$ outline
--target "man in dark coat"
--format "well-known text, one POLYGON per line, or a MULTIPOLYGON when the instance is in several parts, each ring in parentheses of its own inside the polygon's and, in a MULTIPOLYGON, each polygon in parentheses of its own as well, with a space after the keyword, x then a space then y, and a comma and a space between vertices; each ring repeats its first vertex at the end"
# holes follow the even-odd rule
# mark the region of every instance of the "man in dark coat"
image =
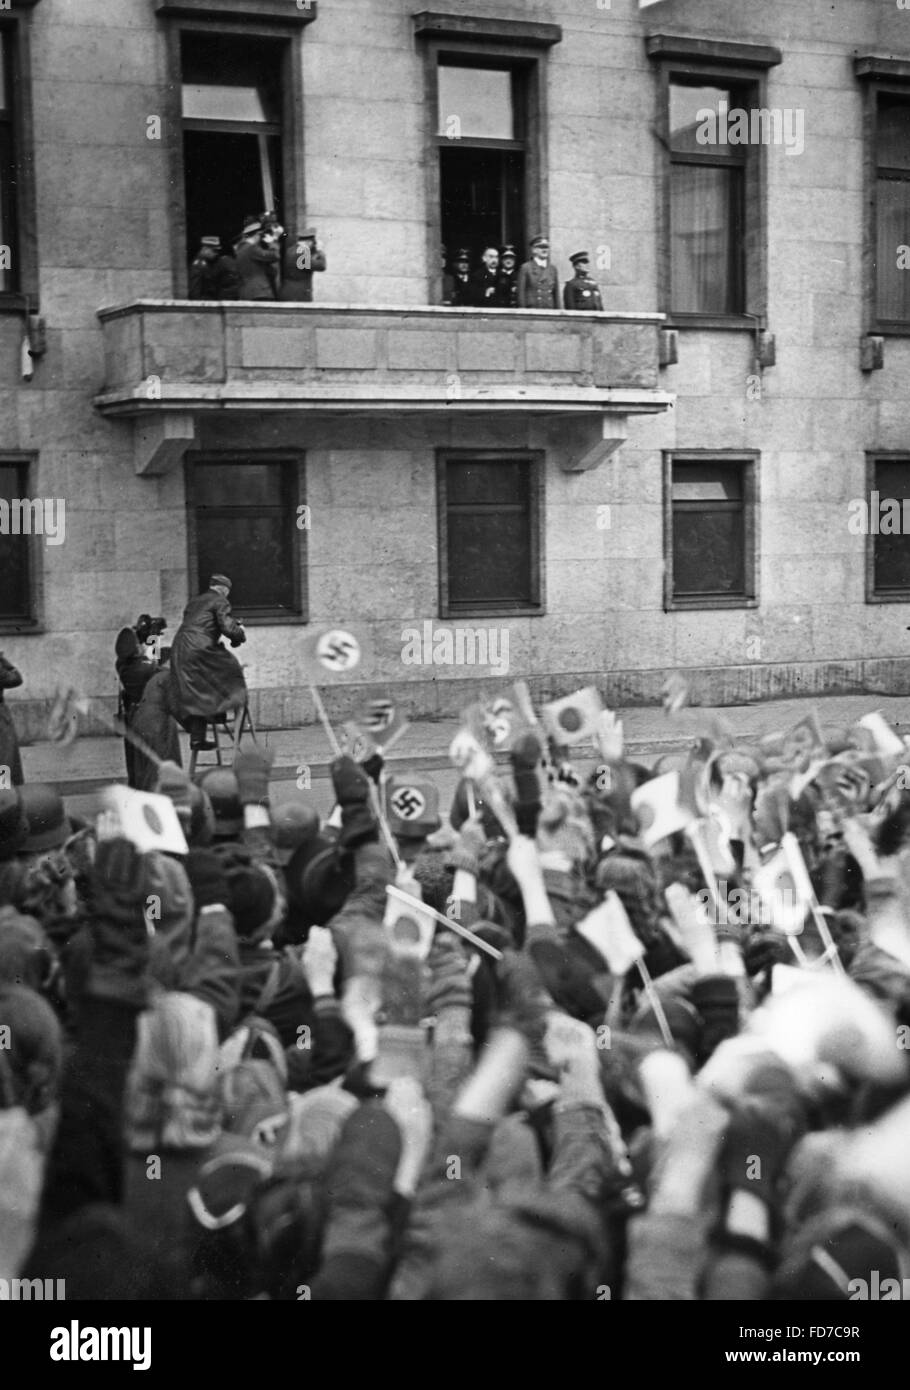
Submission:
POLYGON ((294 242, 287 247, 282 260, 282 280, 278 298, 283 301, 313 302, 313 273, 326 270, 326 257, 318 242, 316 230, 311 228, 300 233, 294 242))
POLYGON ((550 249, 547 237, 538 235, 531 242, 531 259, 523 264, 519 272, 517 296, 518 307, 536 309, 559 309, 559 283, 556 269, 549 261, 550 249))
POLYGON ((500 297, 499 272, 499 253, 496 247, 486 247, 482 254, 482 266, 471 277, 471 300, 476 307, 504 307, 500 297))
POLYGON ((9 769, 10 786, 23 785, 24 778, 16 730, 10 713, 4 703, 4 690, 16 688, 22 685, 22 675, 0 652, 0 774, 5 769, 9 769))
POLYGON ((211 577, 208 591, 189 602, 173 641, 170 664, 173 695, 172 705, 180 721, 190 734, 192 748, 201 749, 214 747, 205 737, 205 722, 222 717, 229 711, 242 709, 247 699, 247 691, 242 669, 236 658, 222 646, 221 638, 226 637, 234 648, 247 640, 243 626, 233 618, 228 598, 232 583, 226 576, 216 574, 211 577))
POLYGON ((589 274, 589 256, 587 252, 579 252, 569 258, 575 270, 575 278, 565 283, 563 300, 565 309, 576 311, 599 311, 603 309, 603 304, 600 288, 589 274))
POLYGON ((450 302, 453 307, 466 307, 472 304, 472 292, 473 288, 469 271, 470 261, 468 249, 461 248, 457 250, 453 261, 452 294, 450 302))
MULTIPOLYGON (((115 646, 116 670, 120 686, 118 716, 128 730, 132 727, 134 717, 148 683, 160 669, 159 663, 151 657, 146 642, 152 620, 150 615, 141 615, 136 626, 123 628, 117 637, 115 646)), ((128 786, 135 788, 141 785, 136 779, 137 767, 137 753, 132 743, 125 739, 124 744, 128 786)))
POLYGON ((246 221, 240 240, 235 249, 236 266, 239 278, 239 299, 244 300, 273 300, 277 298, 277 282, 280 253, 277 237, 256 218, 246 221))
POLYGON ((501 307, 513 308, 517 306, 517 259, 515 248, 509 244, 502 248, 500 260, 500 268, 498 274, 499 302, 501 307))
POLYGON ((197 254, 190 267, 189 278, 189 295, 190 299, 215 300, 235 300, 239 298, 240 277, 233 257, 223 254, 220 237, 214 236, 204 236, 197 254))

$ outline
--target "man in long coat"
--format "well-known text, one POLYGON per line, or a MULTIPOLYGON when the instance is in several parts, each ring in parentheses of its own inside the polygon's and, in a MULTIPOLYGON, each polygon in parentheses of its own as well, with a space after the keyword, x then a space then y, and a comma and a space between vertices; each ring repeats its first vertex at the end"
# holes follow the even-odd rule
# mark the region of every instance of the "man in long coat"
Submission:
POLYGON ((205 722, 222 717, 229 711, 242 709, 247 700, 247 689, 242 669, 237 659, 221 644, 224 636, 234 648, 247 640, 243 626, 233 617, 228 597, 232 583, 225 575, 216 574, 211 577, 208 590, 187 605, 172 645, 170 667, 173 695, 172 705, 180 721, 190 734, 192 748, 200 749, 214 747, 211 742, 205 740, 205 722))
POLYGON ((530 244, 531 258, 521 266, 518 277, 517 295, 518 307, 536 309, 559 309, 559 281, 556 269, 550 262, 550 247, 547 237, 537 235, 530 244))

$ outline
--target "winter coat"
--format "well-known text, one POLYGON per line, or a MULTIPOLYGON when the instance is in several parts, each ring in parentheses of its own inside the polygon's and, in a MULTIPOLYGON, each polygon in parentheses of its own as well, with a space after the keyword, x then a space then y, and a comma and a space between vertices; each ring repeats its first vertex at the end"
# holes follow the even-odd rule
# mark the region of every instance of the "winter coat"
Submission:
POLYGON ((227 598, 210 589, 190 602, 184 612, 183 619, 173 641, 170 665, 172 700, 178 718, 199 717, 210 719, 246 704, 247 692, 242 669, 236 658, 221 645, 221 637, 225 636, 236 646, 246 640, 242 627, 233 617, 227 598))

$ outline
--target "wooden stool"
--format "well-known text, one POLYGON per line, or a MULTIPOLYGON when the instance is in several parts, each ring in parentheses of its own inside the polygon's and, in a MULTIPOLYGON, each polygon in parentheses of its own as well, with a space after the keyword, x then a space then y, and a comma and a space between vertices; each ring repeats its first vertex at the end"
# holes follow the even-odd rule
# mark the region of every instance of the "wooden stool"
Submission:
MULTIPOLYGON (((207 741, 211 730, 211 739, 215 745, 214 750, 190 749, 189 776, 193 778, 197 768, 199 753, 207 751, 214 752, 214 761, 209 766, 225 766, 219 732, 227 735, 226 721, 220 718, 206 720, 204 736, 207 741)), ((237 751, 244 733, 248 732, 254 744, 257 744, 256 730, 250 713, 248 704, 244 704, 238 715, 235 711, 233 734, 231 740, 232 760, 237 751)))

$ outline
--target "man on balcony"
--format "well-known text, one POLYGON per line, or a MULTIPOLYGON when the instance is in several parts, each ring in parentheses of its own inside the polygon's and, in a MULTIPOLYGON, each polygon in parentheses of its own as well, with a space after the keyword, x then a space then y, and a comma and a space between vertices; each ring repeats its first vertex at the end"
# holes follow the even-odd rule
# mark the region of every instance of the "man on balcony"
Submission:
POLYGON ((282 262, 282 281, 278 296, 282 301, 313 302, 313 273, 326 270, 326 257, 318 242, 316 230, 311 228, 298 234, 296 241, 290 244, 284 254, 282 262))
POLYGON ((236 264, 240 282, 239 300, 273 300, 277 298, 278 273, 280 254, 277 237, 258 218, 246 219, 241 237, 235 249, 236 264))
POLYGON ((471 277, 470 300, 477 307, 504 307, 500 293, 499 274, 499 253, 496 247, 486 247, 482 254, 482 265, 471 277))
POLYGON ((578 252, 569 258, 575 270, 575 277, 566 283, 564 289, 564 309, 575 311, 601 311, 603 307, 601 292, 597 283, 589 274, 589 256, 587 252, 578 252))
POLYGON ((519 272, 517 293, 518 307, 536 309, 559 309, 559 284, 556 268, 549 262, 550 248, 548 238, 539 234, 530 242, 531 259, 523 264, 519 272))

